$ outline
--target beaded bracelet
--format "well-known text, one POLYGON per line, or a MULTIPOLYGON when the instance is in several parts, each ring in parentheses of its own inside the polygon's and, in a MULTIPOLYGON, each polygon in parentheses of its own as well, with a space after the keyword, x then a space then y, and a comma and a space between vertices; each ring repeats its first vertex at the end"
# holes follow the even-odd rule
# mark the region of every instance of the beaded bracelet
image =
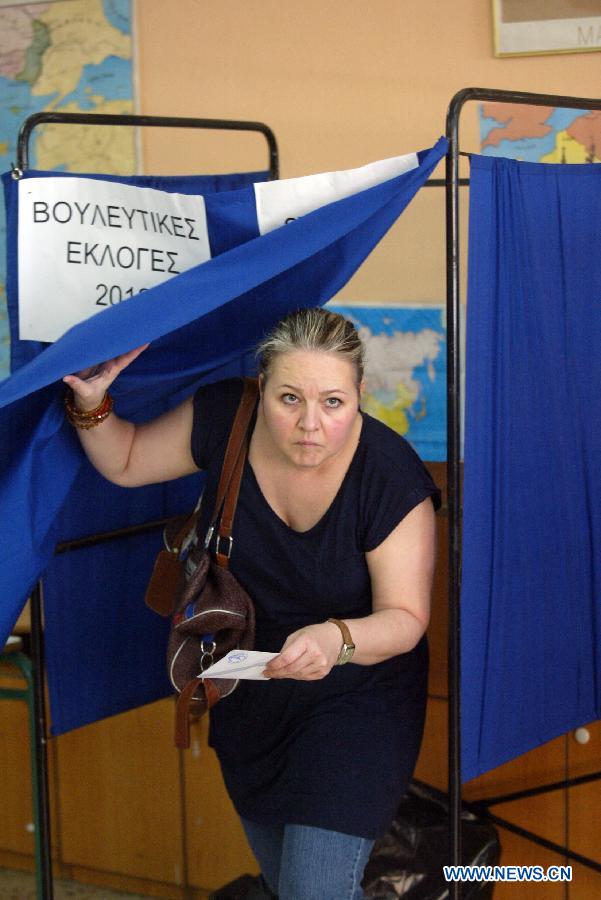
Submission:
POLYGON ((76 428, 87 430, 97 426, 111 414, 113 407, 113 400, 107 392, 105 394, 100 404, 95 408, 91 410, 85 411, 80 410, 74 405, 72 391, 65 395, 64 402, 66 415, 70 423, 76 428))

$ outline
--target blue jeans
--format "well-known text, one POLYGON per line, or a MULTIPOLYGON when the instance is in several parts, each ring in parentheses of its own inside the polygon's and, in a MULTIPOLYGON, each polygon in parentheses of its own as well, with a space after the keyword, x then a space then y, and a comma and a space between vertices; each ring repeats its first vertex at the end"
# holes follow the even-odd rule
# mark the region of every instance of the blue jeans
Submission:
POLYGON ((242 823, 250 846, 261 868, 262 874, 271 891, 281 900, 363 900, 361 881, 374 841, 369 839, 310 826, 290 824, 279 826, 263 825, 242 818, 242 823))

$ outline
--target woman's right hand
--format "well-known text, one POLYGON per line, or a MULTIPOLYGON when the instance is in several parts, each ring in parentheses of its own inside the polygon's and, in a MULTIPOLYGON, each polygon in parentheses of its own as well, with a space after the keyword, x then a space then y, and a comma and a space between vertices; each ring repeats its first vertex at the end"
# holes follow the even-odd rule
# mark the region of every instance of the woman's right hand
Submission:
POLYGON ((147 343, 141 346, 98 365, 64 377, 62 380, 72 389, 76 408, 82 411, 88 411, 94 409, 100 405, 107 390, 120 373, 150 345, 147 343))

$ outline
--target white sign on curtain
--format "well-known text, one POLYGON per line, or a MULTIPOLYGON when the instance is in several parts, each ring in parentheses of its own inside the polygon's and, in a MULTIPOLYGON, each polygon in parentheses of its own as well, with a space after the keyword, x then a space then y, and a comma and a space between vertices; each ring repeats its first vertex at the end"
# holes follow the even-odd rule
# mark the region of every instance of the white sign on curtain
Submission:
POLYGON ((19 299, 19 339, 53 342, 75 324, 209 259, 210 253, 204 201, 202 197, 179 194, 88 178, 51 176, 26 178, 19 183, 19 231, 18 235, 19 299))
POLYGON ((384 182, 419 166, 419 161, 416 152, 400 156, 382 160, 354 169, 319 174, 277 181, 254 184, 259 232, 264 234, 318 208, 384 182))

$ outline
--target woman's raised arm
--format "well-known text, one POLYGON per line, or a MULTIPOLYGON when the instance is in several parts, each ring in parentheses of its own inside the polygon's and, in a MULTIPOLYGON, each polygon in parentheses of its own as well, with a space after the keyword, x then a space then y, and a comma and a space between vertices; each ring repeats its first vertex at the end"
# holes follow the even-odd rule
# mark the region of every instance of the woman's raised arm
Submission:
MULTIPOLYGON (((198 471, 191 454, 190 444, 193 414, 192 398, 189 398, 173 410, 143 425, 136 425, 120 418, 113 413, 91 428, 77 428, 78 435, 88 458, 98 471, 111 482, 128 487, 132 487, 169 480, 198 471)), ((101 406, 104 396, 119 373, 135 359, 149 345, 144 345, 92 369, 65 376, 63 380, 73 391, 73 405, 77 411, 89 412, 101 406)))

